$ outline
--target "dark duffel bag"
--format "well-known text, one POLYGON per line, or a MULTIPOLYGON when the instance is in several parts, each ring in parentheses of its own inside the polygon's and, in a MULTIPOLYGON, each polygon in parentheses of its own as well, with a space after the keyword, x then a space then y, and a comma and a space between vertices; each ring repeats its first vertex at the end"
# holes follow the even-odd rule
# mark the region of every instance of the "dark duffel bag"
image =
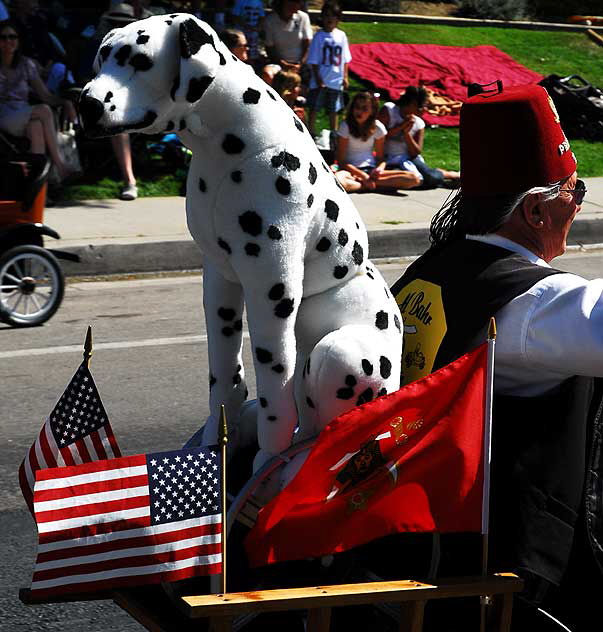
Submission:
POLYGON ((593 141, 603 141, 603 92, 578 75, 573 75, 562 77, 552 74, 543 79, 540 83, 547 90, 555 105, 559 115, 562 127, 569 138, 581 138, 593 141))

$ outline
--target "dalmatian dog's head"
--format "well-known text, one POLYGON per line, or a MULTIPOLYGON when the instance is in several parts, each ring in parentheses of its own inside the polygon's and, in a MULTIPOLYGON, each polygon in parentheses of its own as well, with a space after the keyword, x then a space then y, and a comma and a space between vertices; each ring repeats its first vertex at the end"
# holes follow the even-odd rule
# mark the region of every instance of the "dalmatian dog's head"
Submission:
POLYGON ((149 133, 185 129, 187 118, 211 85, 230 53, 210 26, 187 13, 151 17, 111 31, 103 39, 94 63, 95 78, 86 85, 80 97, 79 109, 85 132, 91 136, 107 136, 130 131, 149 133))

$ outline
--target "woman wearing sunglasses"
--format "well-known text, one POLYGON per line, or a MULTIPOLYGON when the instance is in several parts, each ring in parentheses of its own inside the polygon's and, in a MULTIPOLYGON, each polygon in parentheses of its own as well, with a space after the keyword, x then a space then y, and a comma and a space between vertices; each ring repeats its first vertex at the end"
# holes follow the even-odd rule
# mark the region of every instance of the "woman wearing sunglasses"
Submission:
POLYGON ((0 22, 0 130, 15 136, 26 136, 30 141, 30 152, 43 155, 47 151, 56 168, 61 181, 72 175, 60 157, 57 145, 57 135, 53 112, 49 106, 64 106, 75 119, 75 111, 71 103, 51 94, 40 77, 32 60, 20 54, 20 42, 17 30, 10 21, 0 22), (29 103, 30 90, 44 103, 35 105, 29 103))
MULTIPOLYGON (((549 630, 551 615, 574 632, 592 632, 593 621, 600 620, 600 597, 603 593, 603 493, 600 483, 603 472, 603 279, 588 280, 550 267, 550 262, 565 252, 569 230, 584 201, 587 187, 577 178, 575 157, 560 125, 558 114, 545 89, 535 84, 504 89, 500 81, 496 86, 477 86, 462 108, 460 123, 461 188, 431 221, 431 248, 414 262, 392 289, 404 320, 403 382, 410 382, 447 364, 486 340, 489 319, 494 316, 498 332, 495 352, 490 514, 490 568, 494 571, 504 568, 521 575, 526 589, 513 604, 513 632, 549 630), (412 358, 417 346, 423 355, 419 366, 412 358)), ((441 576, 475 572, 480 563, 467 552, 479 550, 478 536, 442 536, 441 576)), ((454 622, 467 620, 439 607, 442 629, 457 631, 454 622)))

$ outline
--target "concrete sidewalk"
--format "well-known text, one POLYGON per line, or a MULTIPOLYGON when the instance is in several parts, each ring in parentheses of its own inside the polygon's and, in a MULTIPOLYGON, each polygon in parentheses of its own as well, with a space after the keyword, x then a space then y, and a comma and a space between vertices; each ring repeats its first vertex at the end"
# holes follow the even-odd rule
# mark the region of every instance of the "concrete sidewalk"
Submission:
MULTIPOLYGON (((201 268, 201 257, 186 227, 185 200, 181 197, 164 198, 140 198, 134 201, 104 200, 60 204, 45 211, 45 223, 61 235, 61 241, 46 239, 46 246, 76 253, 81 257, 81 263, 61 262, 67 275, 91 275, 163 271, 193 270, 201 268)), ((418 255, 428 247, 428 223, 452 191, 442 189, 427 191, 400 191, 391 195, 371 193, 352 194, 352 199, 363 218, 369 232, 370 255, 372 259, 418 255)), ((568 244, 572 245, 603 244, 603 177, 585 179, 588 192, 581 212, 574 223, 568 244)))

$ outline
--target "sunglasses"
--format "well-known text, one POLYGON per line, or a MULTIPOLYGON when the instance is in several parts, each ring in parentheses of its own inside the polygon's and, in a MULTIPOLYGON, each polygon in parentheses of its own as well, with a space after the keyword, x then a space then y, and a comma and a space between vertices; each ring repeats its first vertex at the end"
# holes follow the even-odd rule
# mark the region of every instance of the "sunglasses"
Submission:
POLYGON ((0 36, 0 40, 5 41, 12 40, 16 40, 18 39, 18 35, 14 34, 1 34, 0 36))
POLYGON ((574 198, 576 205, 580 206, 584 200, 587 190, 586 186, 583 180, 576 180, 576 185, 574 189, 567 189, 561 188, 559 192, 568 192, 572 194, 574 198))

